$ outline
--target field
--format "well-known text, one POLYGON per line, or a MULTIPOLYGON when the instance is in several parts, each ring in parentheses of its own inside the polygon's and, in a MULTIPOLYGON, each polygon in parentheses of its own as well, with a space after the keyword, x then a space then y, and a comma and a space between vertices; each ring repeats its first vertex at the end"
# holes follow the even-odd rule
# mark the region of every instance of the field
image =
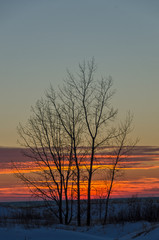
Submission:
MULTIPOLYGON (((0 239, 25 240, 35 240, 60 239, 70 240, 74 239, 79 240, 101 239, 110 240, 124 240, 135 239, 139 240, 146 239, 159 240, 159 198, 138 198, 134 197, 127 199, 111 199, 109 209, 108 223, 105 225, 102 224, 104 204, 104 201, 97 199, 92 201, 92 225, 89 227, 86 226, 84 220, 85 219, 86 207, 85 201, 82 202, 82 215, 83 223, 81 227, 77 227, 76 222, 74 221, 76 213, 76 203, 74 204, 73 219, 70 225, 60 225, 56 218, 43 202, 26 202, 4 203, 0 203, 0 239)), ((51 205, 53 209, 56 210, 55 206, 51 205)))

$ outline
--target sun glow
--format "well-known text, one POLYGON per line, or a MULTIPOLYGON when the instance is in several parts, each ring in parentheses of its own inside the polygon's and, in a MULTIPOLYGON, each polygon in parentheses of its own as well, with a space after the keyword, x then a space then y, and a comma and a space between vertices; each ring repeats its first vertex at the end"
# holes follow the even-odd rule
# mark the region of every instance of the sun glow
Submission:
MULTIPOLYGON (((112 191, 111 197, 117 198, 124 197, 131 197, 132 195, 145 196, 159 196, 159 154, 155 152, 149 148, 150 152, 142 147, 141 150, 141 154, 138 153, 140 149, 138 149, 137 153, 122 159, 117 169, 119 173, 123 173, 119 177, 117 176, 114 183, 112 191)), ((21 153, 20 155, 20 150, 14 150, 14 154, 12 154, 13 149, 9 150, 5 150, 8 155, 8 158, 4 153, 4 149, 0 157, 1 168, 0 171, 0 201, 23 200, 29 199, 32 196, 28 188, 18 179, 15 176, 19 171, 23 174, 37 175, 43 170, 47 171, 46 165, 44 164, 39 168, 37 164, 29 159, 24 159, 21 153), (16 164, 16 168, 13 167, 13 162, 16 164)), ((110 183, 109 178, 107 178, 107 174, 112 167, 115 158, 109 154, 97 153, 96 156, 93 168, 95 170, 92 181, 91 194, 91 198, 105 198, 107 195, 107 190, 110 183)), ((89 166, 89 156, 88 154, 82 157, 82 153, 79 157, 81 161, 80 169, 81 169, 83 173, 86 171, 89 166)), ((87 180, 81 177, 81 198, 86 199, 87 195, 87 180)), ((76 185, 74 182, 72 190, 72 183, 70 180, 70 184, 68 188, 69 198, 71 198, 73 189, 73 196, 76 200, 76 185)), ((64 173, 68 168, 68 161, 64 161, 66 162, 60 167, 64 173)), ((51 166, 52 172, 56 170, 55 166, 51 162, 51 166)), ((75 164, 70 168, 75 169, 75 164)))

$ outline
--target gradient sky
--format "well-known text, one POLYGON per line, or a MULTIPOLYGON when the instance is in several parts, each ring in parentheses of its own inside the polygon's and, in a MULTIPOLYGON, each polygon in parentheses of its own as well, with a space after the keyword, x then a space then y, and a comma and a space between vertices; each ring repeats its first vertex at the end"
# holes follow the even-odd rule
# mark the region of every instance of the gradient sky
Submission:
POLYGON ((0 0, 0 117, 0 146, 13 147, 17 146, 17 133, 16 128, 19 122, 24 122, 29 117, 31 105, 35 104, 36 100, 43 96, 50 83, 56 86, 62 82, 66 75, 66 69, 68 68, 73 72, 77 72, 77 67, 78 63, 84 60, 88 60, 94 56, 98 67, 99 76, 102 75, 107 76, 111 75, 114 81, 114 87, 117 91, 113 101, 114 106, 119 109, 119 115, 121 119, 127 110, 131 110, 134 115, 134 136, 140 137, 140 145, 159 145, 159 31, 159 0, 117 0, 51 0, 26 0, 0 0))

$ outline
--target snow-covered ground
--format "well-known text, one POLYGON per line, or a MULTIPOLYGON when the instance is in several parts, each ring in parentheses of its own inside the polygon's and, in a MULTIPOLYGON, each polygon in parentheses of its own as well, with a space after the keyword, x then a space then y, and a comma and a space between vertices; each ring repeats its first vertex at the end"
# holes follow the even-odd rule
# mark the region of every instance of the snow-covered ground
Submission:
MULTIPOLYGON (((142 240, 159 240, 159 198, 131 199, 115 199, 110 202, 109 211, 111 224, 102 225, 99 216, 100 216, 99 208, 103 214, 102 202, 96 201, 92 201, 92 226, 90 227, 85 226, 79 227, 76 226, 76 221, 72 221, 69 226, 57 224, 57 221, 49 223, 50 215, 49 218, 44 219, 46 210, 42 202, 0 203, 0 240, 103 240, 142 240), (28 219, 31 213, 32 218, 28 219)), ((83 226, 85 222, 85 212, 83 212, 82 219, 83 226)), ((85 209, 85 203, 83 200, 83 209, 85 209)), ((73 215, 76 215, 75 210, 73 215)))
POLYGON ((132 239, 139 240, 159 240, 159 224, 151 224, 147 222, 140 222, 136 223, 126 223, 123 225, 116 225, 110 224, 106 226, 96 226, 88 228, 84 227, 76 228, 78 227, 68 227, 60 225, 50 228, 28 229, 24 229, 19 227, 9 228, 0 228, 0 239, 3 240, 60 240, 115 240, 128 240, 132 239))

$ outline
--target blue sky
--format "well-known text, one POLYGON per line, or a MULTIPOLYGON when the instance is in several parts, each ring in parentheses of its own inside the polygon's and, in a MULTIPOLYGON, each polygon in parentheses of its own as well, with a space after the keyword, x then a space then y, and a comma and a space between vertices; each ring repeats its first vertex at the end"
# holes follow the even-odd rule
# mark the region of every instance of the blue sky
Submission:
POLYGON ((119 118, 124 118, 126 110, 131 110, 134 115, 134 125, 135 129, 133 135, 140 137, 140 145, 159 145, 159 96, 158 96, 159 84, 159 1, 153 0, 77 0, 34 0, 22 1, 0 0, 0 27, 1 31, 0 44, 0 109, 1 113, 0 136, 0 146, 17 146, 17 133, 16 128, 19 122, 25 122, 30 114, 30 107, 35 104, 36 100, 43 96, 50 83, 55 87, 62 82, 66 75, 66 69, 68 68, 73 72, 77 72, 78 63, 84 60, 88 60, 94 56, 98 67, 98 77, 102 75, 107 76, 111 75, 114 81, 114 88, 117 90, 113 100, 113 105, 119 109, 119 118))

